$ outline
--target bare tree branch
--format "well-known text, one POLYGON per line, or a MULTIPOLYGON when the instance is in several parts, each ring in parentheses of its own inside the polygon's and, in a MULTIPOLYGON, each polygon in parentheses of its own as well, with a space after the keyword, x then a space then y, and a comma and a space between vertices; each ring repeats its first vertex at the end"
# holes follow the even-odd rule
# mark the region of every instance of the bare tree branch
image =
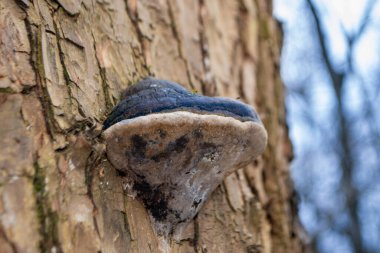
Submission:
POLYGON ((371 15, 376 3, 377 3, 377 0, 369 0, 364 11, 364 14, 358 29, 357 29, 356 33, 355 33, 351 35, 345 31, 344 33, 347 41, 348 47, 348 51, 347 60, 349 68, 348 71, 353 71, 352 63, 353 48, 355 44, 358 40, 363 34, 368 26, 370 22, 371 15))
POLYGON ((327 70, 329 76, 331 80, 337 103, 337 120, 339 125, 337 133, 338 143, 341 150, 340 164, 342 171, 342 176, 341 187, 346 197, 346 204, 348 213, 349 213, 351 225, 347 227, 347 233, 350 238, 350 241, 352 241, 355 252, 362 253, 370 252, 364 246, 361 235, 362 228, 361 227, 359 213, 359 200, 358 191, 353 181, 353 174, 355 167, 355 161, 353 157, 354 153, 351 146, 352 142, 352 138, 350 129, 350 125, 348 121, 348 116, 344 108, 343 99, 342 88, 352 71, 352 60, 353 48, 360 37, 364 32, 368 24, 372 9, 377 0, 371 0, 367 6, 361 23, 356 33, 351 36, 346 35, 346 38, 348 45, 347 57, 349 68, 345 70, 339 71, 334 68, 332 61, 328 52, 327 43, 327 34, 323 29, 321 20, 317 8, 311 0, 306 0, 308 6, 312 15, 316 29, 317 35, 321 50, 322 58, 327 70))
MULTIPOLYGON (((322 21, 321 21, 317 10, 316 7, 311 0, 306 0, 306 2, 312 14, 316 28, 317 32, 317 35, 319 43, 322 53, 322 57, 330 77, 331 78, 334 85, 335 86, 336 86, 342 83, 342 79, 343 79, 342 73, 340 73, 336 72, 330 59, 327 47, 326 37, 326 33, 324 31, 322 27, 322 21)), ((335 90, 340 90, 340 87, 335 87, 335 90)))

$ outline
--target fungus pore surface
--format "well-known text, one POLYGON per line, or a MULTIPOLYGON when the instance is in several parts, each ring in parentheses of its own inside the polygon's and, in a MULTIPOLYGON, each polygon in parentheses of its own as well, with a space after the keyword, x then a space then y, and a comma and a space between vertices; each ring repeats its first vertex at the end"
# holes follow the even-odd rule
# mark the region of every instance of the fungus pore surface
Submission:
POLYGON ((123 173, 133 181, 133 188, 144 203, 155 223, 157 232, 162 235, 167 235, 182 227, 195 216, 207 198, 226 176, 251 162, 264 151, 267 139, 267 134, 257 114, 251 106, 231 99, 203 96, 191 93, 179 85, 168 81, 147 78, 127 89, 123 99, 114 109, 104 123, 104 135, 106 142, 108 158, 115 168, 123 173))

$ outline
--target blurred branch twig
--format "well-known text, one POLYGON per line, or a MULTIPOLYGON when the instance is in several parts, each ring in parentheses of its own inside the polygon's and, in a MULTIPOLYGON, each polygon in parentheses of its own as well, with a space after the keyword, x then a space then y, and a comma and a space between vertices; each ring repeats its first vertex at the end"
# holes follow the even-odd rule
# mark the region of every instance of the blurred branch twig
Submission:
POLYGON ((352 132, 350 128, 349 118, 345 109, 343 101, 344 97, 343 90, 343 86, 350 75, 354 72, 353 65, 353 49, 356 43, 364 33, 368 25, 372 10, 377 1, 373 0, 368 1, 362 20, 356 32, 351 35, 347 31, 343 31, 348 47, 346 58, 348 67, 342 70, 335 69, 333 62, 328 51, 327 40, 328 36, 323 27, 321 17, 316 6, 312 0, 306 0, 307 5, 312 15, 321 52, 323 62, 326 67, 327 72, 331 80, 332 87, 334 91, 337 107, 336 112, 337 116, 336 119, 338 124, 337 135, 337 140, 340 152, 340 164, 342 171, 341 189, 346 197, 346 206, 350 220, 350 224, 346 229, 345 233, 353 244, 354 251, 359 253, 370 253, 363 244, 362 235, 362 231, 359 214, 359 194, 354 182, 353 177, 355 166, 354 152, 352 147, 353 141, 352 132))

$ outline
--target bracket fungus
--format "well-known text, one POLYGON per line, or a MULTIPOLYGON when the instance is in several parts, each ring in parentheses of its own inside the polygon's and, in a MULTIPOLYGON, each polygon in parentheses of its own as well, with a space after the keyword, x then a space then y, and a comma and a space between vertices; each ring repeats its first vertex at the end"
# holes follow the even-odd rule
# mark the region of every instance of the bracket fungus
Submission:
POLYGON ((159 234, 168 235, 192 219, 200 209, 205 201, 227 175, 251 162, 264 151, 267 139, 267 133, 254 109, 250 106, 232 99, 216 97, 210 97, 194 94, 179 85, 169 81, 147 78, 130 87, 126 91, 122 100, 113 110, 104 123, 104 134, 108 159, 116 169, 126 174, 133 182, 133 188, 137 195, 144 203, 155 223, 159 234))

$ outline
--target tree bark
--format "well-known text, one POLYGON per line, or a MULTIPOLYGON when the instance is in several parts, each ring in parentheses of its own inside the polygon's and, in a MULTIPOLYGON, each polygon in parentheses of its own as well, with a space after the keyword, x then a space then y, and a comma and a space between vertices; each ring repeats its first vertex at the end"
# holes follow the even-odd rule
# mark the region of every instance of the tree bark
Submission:
POLYGON ((303 247, 288 165, 292 153, 286 127, 282 84, 279 75, 279 62, 281 35, 278 25, 273 18, 270 1, 264 0, 217 1, 213 0, 186 1, 176 0, 100 0, 96 1, 86 0, 0 0, 0 252, 253 252, 303 252, 303 247), (223 96, 237 98, 256 107, 266 127, 269 137, 266 153, 253 164, 230 175, 214 193, 180 238, 168 241, 155 235, 149 216, 140 200, 124 193, 125 186, 122 178, 107 160, 101 135, 102 123, 110 110, 119 100, 123 89, 148 75, 177 82, 196 92, 211 96, 223 96))

